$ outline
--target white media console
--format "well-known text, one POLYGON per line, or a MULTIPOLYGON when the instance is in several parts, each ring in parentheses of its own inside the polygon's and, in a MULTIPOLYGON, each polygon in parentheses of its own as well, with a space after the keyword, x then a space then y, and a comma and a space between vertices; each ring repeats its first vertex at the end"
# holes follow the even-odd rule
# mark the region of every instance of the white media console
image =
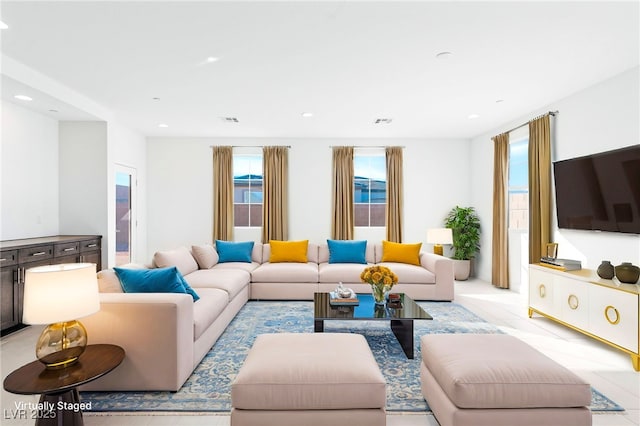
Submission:
POLYGON ((536 313, 587 335, 627 353, 631 356, 634 370, 640 371, 640 324, 639 320, 640 302, 640 286, 633 284, 623 284, 616 281, 599 278, 593 270, 584 269, 572 271, 565 271, 536 264, 529 266, 529 317, 536 313))

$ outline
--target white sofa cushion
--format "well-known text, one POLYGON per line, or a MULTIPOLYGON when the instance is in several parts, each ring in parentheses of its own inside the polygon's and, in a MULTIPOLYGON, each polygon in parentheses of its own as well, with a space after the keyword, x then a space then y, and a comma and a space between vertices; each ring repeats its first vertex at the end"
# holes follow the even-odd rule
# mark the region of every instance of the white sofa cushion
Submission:
POLYGON ((330 264, 328 263, 322 263, 318 265, 319 271, 319 282, 324 283, 336 283, 340 282, 349 283, 360 283, 360 275, 365 268, 373 264, 361 264, 339 263, 330 264))
POLYGON ((230 270, 241 270, 245 271, 249 273, 256 269, 256 268, 260 266, 260 263, 253 261, 251 263, 241 262, 225 262, 216 264, 212 269, 221 270, 227 269, 230 270))
POLYGON ((404 284, 428 284, 435 283, 436 278, 435 274, 421 266, 418 266, 404 263, 388 262, 377 263, 382 266, 385 266, 392 270, 398 277, 398 282, 404 284))
POLYGON ((194 341, 198 339, 213 323, 227 306, 228 302, 228 295, 226 291, 215 288, 199 288, 198 293, 201 299, 194 303, 193 313, 194 325, 194 341))
POLYGON ((228 300, 232 299, 243 289, 249 285, 250 277, 249 272, 237 269, 220 269, 218 267, 211 269, 203 269, 195 271, 183 278, 200 294, 200 289, 209 288, 214 288, 224 290, 228 295, 228 300))
POLYGON ((159 251, 154 254, 153 261, 154 265, 161 268, 176 266, 179 272, 184 276, 194 271, 198 270, 198 265, 191 253, 186 247, 180 247, 175 250, 159 251))
POLYGON ((301 263, 292 262, 272 263, 267 262, 261 265, 251 273, 251 278, 252 282, 296 283, 318 283, 318 264, 313 262, 301 263))

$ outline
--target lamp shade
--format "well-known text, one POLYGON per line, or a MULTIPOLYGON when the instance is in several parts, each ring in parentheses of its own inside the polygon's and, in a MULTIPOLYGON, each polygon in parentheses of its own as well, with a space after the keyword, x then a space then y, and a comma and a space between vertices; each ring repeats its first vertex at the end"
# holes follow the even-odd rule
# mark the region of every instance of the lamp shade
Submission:
POLYGON ((452 235, 452 230, 449 228, 433 228, 427 230, 427 243, 434 244, 453 244, 452 235))
POLYGON ((27 324, 48 324, 69 321, 89 315, 99 311, 100 307, 99 295, 95 264, 85 263, 50 265, 26 269, 24 291, 23 322, 27 324))

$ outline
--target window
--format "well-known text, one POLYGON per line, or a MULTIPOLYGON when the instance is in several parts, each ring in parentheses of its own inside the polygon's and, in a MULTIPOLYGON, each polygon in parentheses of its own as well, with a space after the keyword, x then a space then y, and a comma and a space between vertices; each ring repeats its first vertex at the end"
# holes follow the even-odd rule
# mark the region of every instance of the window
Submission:
POLYGON ((239 227, 262 227, 263 178, 262 161, 262 154, 234 154, 233 159, 234 199, 234 226, 239 227))
POLYGON ((354 151, 354 198, 355 226, 364 227, 372 227, 385 226, 386 186, 386 162, 384 150, 370 150, 354 151))
POLYGON ((529 221, 528 176, 528 137, 522 138, 512 140, 509 147, 509 162, 508 191, 509 229, 527 230, 529 221))

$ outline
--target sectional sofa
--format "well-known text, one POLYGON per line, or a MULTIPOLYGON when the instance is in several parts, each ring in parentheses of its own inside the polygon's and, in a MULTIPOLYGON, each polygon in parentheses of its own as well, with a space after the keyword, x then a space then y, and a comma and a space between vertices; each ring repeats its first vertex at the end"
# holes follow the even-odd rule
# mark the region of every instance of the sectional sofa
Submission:
POLYGON ((404 292, 416 300, 453 301, 454 289, 453 262, 448 258, 420 251, 416 264, 384 261, 383 243, 366 242, 365 263, 330 262, 331 255, 328 244, 307 243, 305 262, 274 261, 271 244, 254 243, 245 261, 222 261, 221 255, 212 244, 186 247, 155 253, 152 264, 144 266, 130 264, 127 268, 138 268, 150 271, 174 267, 200 298, 196 302, 189 293, 155 292, 132 293, 125 292, 116 271, 109 269, 98 272, 101 303, 101 311, 82 320, 88 332, 90 343, 111 343, 121 345, 126 351, 125 360, 117 369, 101 378, 83 386, 81 390, 128 391, 168 390, 177 392, 241 308, 249 300, 312 300, 315 292, 332 291, 339 281, 359 293, 371 292, 370 286, 360 282, 360 274, 365 267, 376 263, 387 266, 395 272, 400 281, 392 291, 404 292))

